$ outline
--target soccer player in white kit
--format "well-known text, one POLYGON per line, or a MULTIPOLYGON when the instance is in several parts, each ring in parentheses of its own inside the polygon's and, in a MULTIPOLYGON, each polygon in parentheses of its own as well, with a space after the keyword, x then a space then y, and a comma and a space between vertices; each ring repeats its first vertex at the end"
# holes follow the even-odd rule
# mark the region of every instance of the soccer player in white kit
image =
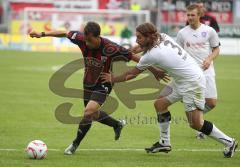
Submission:
POLYGON ((205 78, 202 70, 193 58, 180 46, 171 38, 165 34, 159 34, 155 26, 150 23, 143 23, 136 28, 136 35, 137 39, 136 41, 144 51, 144 53, 136 67, 126 72, 119 76, 114 76, 107 73, 102 73, 102 78, 105 82, 109 82, 113 83, 126 81, 134 78, 148 68, 148 67, 153 66, 160 68, 166 72, 173 78, 172 91, 168 96, 161 97, 154 102, 154 105, 157 113, 160 130, 160 139, 149 148, 144 148, 148 153, 165 152, 171 151, 170 134, 171 113, 166 109, 172 104, 178 101, 182 100, 189 123, 190 127, 196 130, 198 130, 224 144, 225 145, 224 156, 227 157, 232 157, 237 147, 238 142, 225 134, 212 123, 203 119, 203 113, 205 102, 205 78))
MULTIPOLYGON (((214 68, 213 61, 219 54, 220 50, 219 47, 220 43, 217 32, 211 27, 201 23, 200 21, 201 13, 201 7, 197 4, 192 4, 187 7, 187 18, 189 25, 184 27, 178 32, 176 42, 195 59, 197 63, 204 72, 203 72, 205 76, 206 80, 205 101, 206 101, 204 111, 206 113, 211 110, 216 106, 217 98, 217 92, 215 78, 215 72, 214 68)), ((204 137, 203 133, 198 132, 196 137, 199 139, 203 139, 204 137)))

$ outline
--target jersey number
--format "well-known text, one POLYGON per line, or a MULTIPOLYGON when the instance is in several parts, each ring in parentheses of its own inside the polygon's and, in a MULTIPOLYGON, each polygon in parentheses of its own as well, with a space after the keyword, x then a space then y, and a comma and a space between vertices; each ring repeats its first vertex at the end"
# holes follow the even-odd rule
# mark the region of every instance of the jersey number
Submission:
POLYGON ((173 49, 177 48, 178 50, 178 55, 182 57, 183 61, 184 60, 187 58, 186 55, 183 55, 183 52, 181 48, 170 41, 171 40, 167 40, 165 41, 164 42, 165 47, 166 46, 170 44, 173 49))

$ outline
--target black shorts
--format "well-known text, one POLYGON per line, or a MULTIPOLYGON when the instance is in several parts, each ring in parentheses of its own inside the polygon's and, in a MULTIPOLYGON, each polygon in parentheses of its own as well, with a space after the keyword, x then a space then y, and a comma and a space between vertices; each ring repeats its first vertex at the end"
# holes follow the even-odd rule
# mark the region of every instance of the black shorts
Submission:
POLYGON ((106 83, 102 84, 96 84, 95 86, 91 87, 84 86, 84 104, 86 108, 87 103, 91 100, 95 101, 96 102, 100 105, 102 105, 105 101, 107 97, 110 93, 112 89, 112 85, 109 83, 106 83))

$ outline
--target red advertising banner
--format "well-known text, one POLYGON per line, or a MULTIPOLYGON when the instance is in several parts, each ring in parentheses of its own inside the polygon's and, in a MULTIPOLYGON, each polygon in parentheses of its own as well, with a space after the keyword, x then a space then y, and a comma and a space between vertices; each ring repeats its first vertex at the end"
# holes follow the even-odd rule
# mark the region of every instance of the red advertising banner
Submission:
MULTIPOLYGON (((192 3, 197 2, 199 1, 195 0, 162 0, 161 9, 162 18, 161 19, 163 23, 182 23, 186 22, 186 15, 185 11, 187 6, 192 3)), ((208 14, 216 18, 217 21, 221 24, 231 24, 233 21, 233 0, 227 0, 229 1, 223 0, 209 0, 207 1, 203 1, 205 7, 208 14)))
POLYGON ((214 17, 215 17, 218 22, 218 23, 223 24, 231 24, 233 21, 233 13, 231 12, 208 12, 208 14, 214 17))
POLYGON ((27 7, 35 7, 42 8, 40 7, 45 8, 53 8, 53 4, 49 3, 40 3, 42 2, 36 3, 16 3, 12 2, 10 5, 10 6, 12 10, 13 11, 15 12, 20 11, 27 7))
MULTIPOLYGON (((162 11, 162 19, 161 19, 163 23, 185 23, 186 21, 186 12, 182 11, 172 11, 170 12, 166 11, 162 11)), ((208 12, 208 14, 214 17, 215 17, 218 22, 218 23, 225 24, 231 24, 233 21, 233 13, 231 12, 208 12)))
POLYGON ((114 9, 112 10, 117 9, 129 9, 129 6, 130 0, 98 0, 99 8, 100 9, 114 9))
POLYGON ((161 19, 163 23, 181 23, 186 22, 186 13, 183 11, 169 11, 171 12, 166 11, 162 11, 162 19, 161 19))

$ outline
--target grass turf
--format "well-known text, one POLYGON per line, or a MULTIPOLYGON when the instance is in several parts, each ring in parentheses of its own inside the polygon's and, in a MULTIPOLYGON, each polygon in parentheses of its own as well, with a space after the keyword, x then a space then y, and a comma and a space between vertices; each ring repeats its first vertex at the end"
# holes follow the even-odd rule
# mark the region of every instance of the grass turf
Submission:
MULTIPOLYGON (((126 118, 128 123, 124 129, 121 137, 119 141, 114 141, 113 130, 108 127, 98 123, 94 123, 91 129, 81 144, 78 150, 74 156, 64 156, 62 152, 75 136, 77 125, 64 124, 56 120, 54 112, 56 107, 63 102, 70 102, 74 104, 71 113, 76 116, 82 114, 83 108, 82 99, 63 97, 56 95, 49 90, 49 80, 55 71, 60 67, 74 60, 81 58, 81 54, 67 53, 42 53, 11 51, 0 51, 0 99, 1 103, 0 112, 0 167, 22 166, 26 167, 37 166, 67 166, 105 166, 176 166, 193 167, 202 166, 209 167, 221 165, 226 166, 239 166, 240 162, 240 156, 238 151, 232 159, 225 159, 221 153, 222 145, 209 138, 200 141, 195 139, 195 132, 188 127, 181 103, 177 103, 171 107, 173 119, 171 127, 171 140, 173 151, 167 154, 146 154, 143 149, 157 141, 159 134, 158 126, 154 121, 150 121, 150 118, 155 118, 155 115, 152 100, 144 101, 137 101, 136 108, 130 109, 120 102, 117 111, 111 115, 116 118, 126 118), (30 140, 39 139, 44 141, 48 145, 49 151, 47 158, 43 160, 33 160, 27 159, 24 150, 30 140), (142 149, 137 151, 133 149, 142 149)), ((215 63, 219 100, 216 108, 206 115, 206 119, 215 123, 218 127, 231 136, 240 139, 239 126, 240 113, 238 112, 239 108, 240 80, 240 70, 239 68, 240 56, 220 56, 215 63)), ((73 74, 65 84, 68 87, 80 89, 82 85, 82 72, 73 74)), ((116 98, 116 94, 112 91, 112 96, 116 98)), ((144 88, 138 92, 145 93, 144 88)))

